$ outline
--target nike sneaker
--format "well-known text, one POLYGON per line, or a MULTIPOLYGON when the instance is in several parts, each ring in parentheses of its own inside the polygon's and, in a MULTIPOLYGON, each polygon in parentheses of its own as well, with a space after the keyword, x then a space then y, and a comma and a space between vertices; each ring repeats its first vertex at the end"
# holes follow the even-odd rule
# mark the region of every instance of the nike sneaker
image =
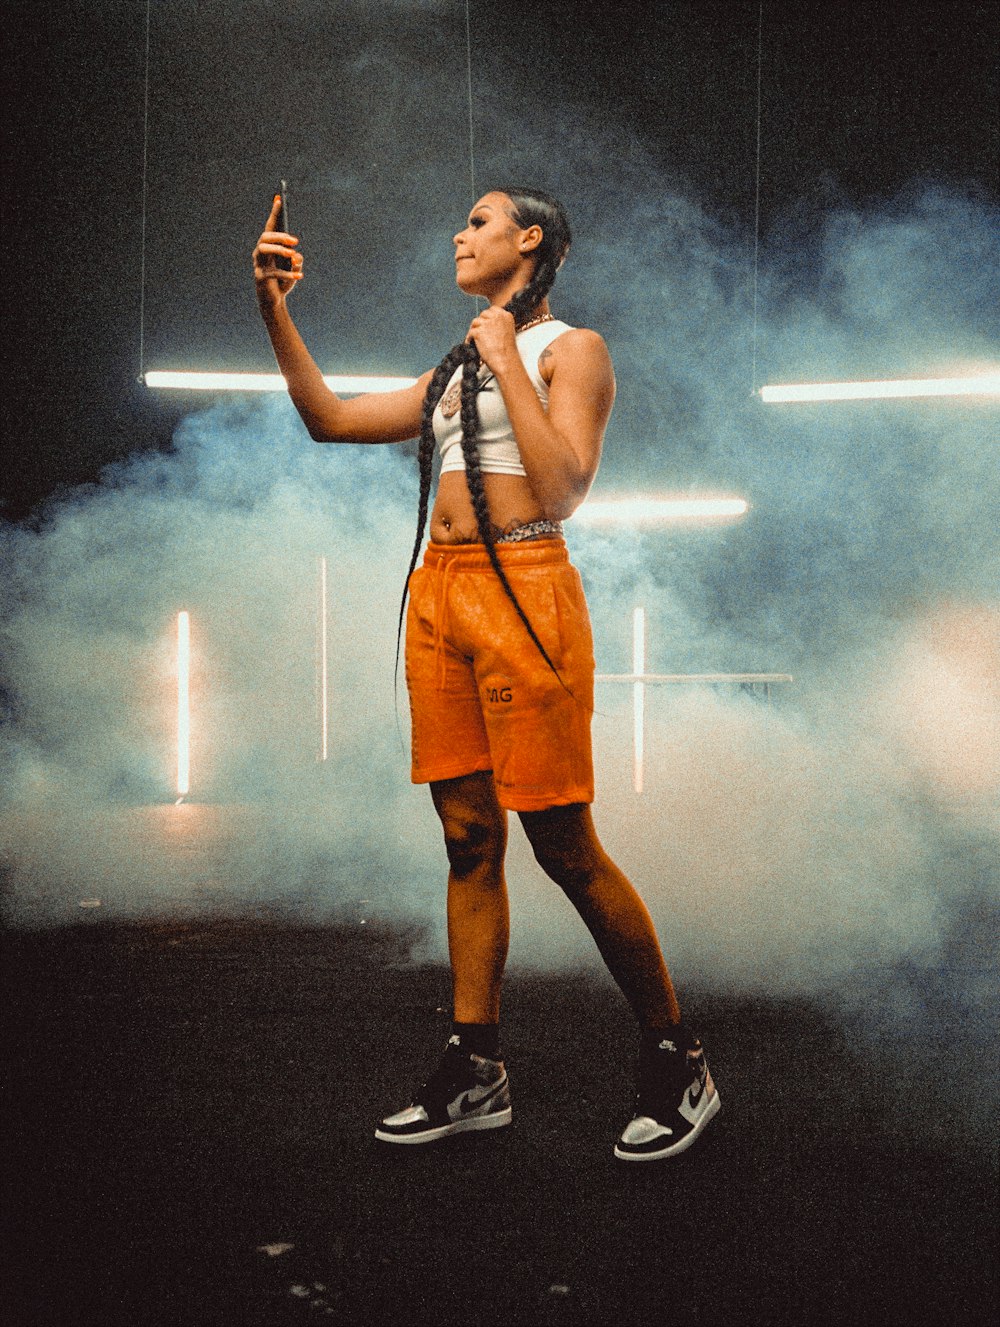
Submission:
POLYGON ((720 1100, 709 1072, 700 1042, 695 1039, 687 1047, 665 1036, 659 1043, 643 1047, 640 1052, 637 1077, 636 1112, 615 1147, 615 1156, 622 1161, 658 1160, 679 1154, 692 1145, 720 1108, 720 1100))
POLYGON ((399 1112, 383 1119, 375 1132, 375 1137, 384 1142, 404 1144, 428 1143, 459 1132, 494 1129, 509 1125, 512 1117, 508 1079, 503 1062, 484 1058, 462 1049, 458 1036, 453 1036, 436 1071, 417 1092, 411 1105, 399 1112))

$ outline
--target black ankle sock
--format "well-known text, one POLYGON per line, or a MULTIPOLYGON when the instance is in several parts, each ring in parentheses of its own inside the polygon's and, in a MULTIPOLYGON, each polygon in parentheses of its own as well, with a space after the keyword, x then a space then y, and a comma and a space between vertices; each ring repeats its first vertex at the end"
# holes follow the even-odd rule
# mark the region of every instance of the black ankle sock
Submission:
POLYGON ((458 1036, 462 1048, 481 1057, 496 1060, 500 1060, 499 1037, 499 1024, 464 1023, 453 1021, 453 1036, 458 1036))

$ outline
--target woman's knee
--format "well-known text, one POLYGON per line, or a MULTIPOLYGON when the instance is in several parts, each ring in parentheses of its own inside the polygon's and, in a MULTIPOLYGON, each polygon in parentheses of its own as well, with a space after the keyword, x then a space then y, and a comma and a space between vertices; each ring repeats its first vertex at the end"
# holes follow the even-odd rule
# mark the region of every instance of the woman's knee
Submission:
POLYGON ((477 783, 467 788, 434 788, 434 798, 444 834, 447 857, 453 874, 460 878, 469 876, 484 868, 498 869, 502 864, 506 848, 506 816, 492 795, 477 783))
POLYGON ((597 877, 596 865, 591 858, 574 853, 535 847, 534 852, 535 858, 541 868, 570 898, 579 897, 586 893, 597 877))
POLYGON ((471 875, 481 868, 499 866, 504 857, 505 837, 498 826, 478 817, 452 817, 442 821, 449 864, 454 874, 459 877, 471 875))
POLYGON ((586 807, 554 808, 546 812, 523 813, 521 818, 536 860, 542 870, 570 896, 584 892, 590 887, 599 873, 604 854, 595 832, 586 807))

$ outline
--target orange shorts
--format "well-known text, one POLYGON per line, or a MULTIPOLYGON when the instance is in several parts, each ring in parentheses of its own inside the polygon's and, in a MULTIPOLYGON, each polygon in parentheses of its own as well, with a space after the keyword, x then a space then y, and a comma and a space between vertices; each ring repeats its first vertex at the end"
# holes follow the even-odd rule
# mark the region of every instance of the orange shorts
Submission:
POLYGON ((412 781, 418 783, 443 780, 492 769, 500 805, 518 812, 594 800, 590 728, 593 705, 594 656, 591 628, 581 582, 561 537, 497 546, 497 553, 516 596, 559 674, 557 678, 539 652, 507 596, 481 544, 431 545, 410 580, 406 636, 406 673, 412 717, 412 781))

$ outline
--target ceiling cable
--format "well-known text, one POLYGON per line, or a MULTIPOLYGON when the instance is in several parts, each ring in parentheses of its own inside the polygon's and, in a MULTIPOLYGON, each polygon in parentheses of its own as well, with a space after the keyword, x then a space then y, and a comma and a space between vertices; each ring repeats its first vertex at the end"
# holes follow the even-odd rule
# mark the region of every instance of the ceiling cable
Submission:
POLYGON ((756 140, 754 250, 752 296, 753 306, 751 394, 755 394, 757 390, 758 305, 759 242, 760 230, 760 175, 761 153, 762 99, 762 36, 763 0, 759 1, 758 13, 757 72, 756 107, 756 140))
POLYGON ((140 275, 139 344, 139 365, 138 380, 142 383, 144 372, 144 329, 145 307, 146 269, 147 188, 148 164, 150 54, 151 0, 147 0, 145 34, 144 111, 142 171, 141 240, 140 275))
POLYGON ((475 202, 477 197, 474 142, 474 124, 473 99, 470 0, 465 0, 465 14, 467 57, 467 84, 470 179, 472 194, 470 201, 470 205, 475 202))

